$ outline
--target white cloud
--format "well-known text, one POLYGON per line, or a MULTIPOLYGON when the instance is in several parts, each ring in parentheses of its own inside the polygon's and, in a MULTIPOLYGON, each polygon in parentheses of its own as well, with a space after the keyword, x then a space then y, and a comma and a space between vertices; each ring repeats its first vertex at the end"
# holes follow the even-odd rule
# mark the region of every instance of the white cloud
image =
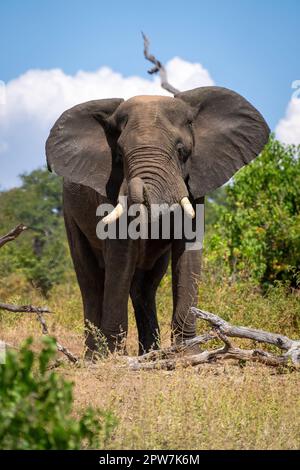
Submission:
MULTIPOLYGON (((74 105, 88 100, 115 97, 128 98, 132 96, 144 94, 154 94, 169 95, 166 91, 161 88, 159 77, 146 79, 136 76, 125 77, 107 67, 103 66, 99 70, 92 72, 78 71, 74 76, 66 75, 61 69, 43 70, 30 70, 19 77, 7 83, 5 89, 5 98, 0 105, 0 159, 1 171, 0 188, 8 188, 19 183, 17 175, 25 171, 29 171, 45 163, 44 144, 50 129, 57 118, 64 110, 74 105)), ((213 85, 214 83, 208 72, 201 64, 188 62, 176 57, 166 64, 169 82, 181 90, 191 89, 198 86, 213 85)))
POLYGON ((287 107, 285 115, 279 122, 276 128, 276 137, 286 143, 293 144, 300 144, 300 98, 292 97, 287 107))
POLYGON ((195 88, 201 86, 213 85, 214 83, 209 73, 201 64, 197 63, 192 63, 185 61, 178 57, 174 57, 172 60, 167 63, 166 67, 168 74, 168 78, 171 84, 175 87, 181 91, 183 91, 195 88))

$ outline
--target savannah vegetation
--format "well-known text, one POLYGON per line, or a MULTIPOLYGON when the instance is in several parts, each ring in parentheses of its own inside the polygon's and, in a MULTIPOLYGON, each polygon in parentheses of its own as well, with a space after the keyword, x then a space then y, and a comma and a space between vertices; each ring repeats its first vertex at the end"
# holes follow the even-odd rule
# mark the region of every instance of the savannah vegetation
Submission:
MULTIPOLYGON (((299 371, 287 367, 274 369, 257 364, 231 362, 203 365, 198 368, 178 368, 174 371, 129 371, 114 355, 100 361, 95 365, 80 363, 77 367, 63 360, 52 369, 56 356, 52 339, 41 340, 41 328, 34 314, 14 314, 0 310, 0 339, 20 349, 10 351, 5 365, 0 365, 0 447, 31 448, 78 448, 133 449, 297 449, 300 445, 300 424, 299 371), (36 402, 39 412, 32 410, 36 402)), ((237 174, 231 183, 206 197, 206 233, 199 307, 218 314, 232 323, 281 333, 295 339, 300 338, 300 167, 299 148, 281 144, 272 137, 261 156, 237 174)), ((0 234, 5 233, 20 222, 30 227, 20 237, 0 250, 0 300, 7 303, 46 305, 54 312, 46 317, 49 330, 62 343, 79 356, 83 356, 83 327, 81 299, 69 255, 63 224, 60 180, 42 168, 22 177, 22 186, 0 193, 0 234)), ((169 327, 172 307, 170 273, 163 278, 158 295, 158 311, 163 346, 169 345, 170 337, 169 327)), ((130 355, 136 354, 137 338, 131 305, 127 348, 130 355)), ((245 346, 245 341, 236 340, 235 344, 245 346)), ((208 327, 199 323, 199 332, 208 327)))

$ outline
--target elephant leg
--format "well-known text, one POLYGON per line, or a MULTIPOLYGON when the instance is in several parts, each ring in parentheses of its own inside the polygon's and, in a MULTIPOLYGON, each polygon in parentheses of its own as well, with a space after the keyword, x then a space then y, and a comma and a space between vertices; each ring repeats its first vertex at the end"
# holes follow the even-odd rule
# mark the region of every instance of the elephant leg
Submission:
POLYGON ((72 259, 81 293, 83 303, 85 327, 85 343, 87 348, 86 355, 89 358, 98 348, 96 336, 97 331, 93 331, 93 327, 100 329, 102 310, 104 283, 104 269, 99 269, 98 261, 91 249, 89 244, 85 236, 78 227, 71 217, 65 216, 65 222, 67 235, 72 259))
POLYGON ((172 336, 172 342, 180 342, 193 337, 196 335, 196 324, 194 315, 191 314, 190 307, 197 305, 198 297, 198 286, 200 277, 202 250, 185 250, 185 240, 177 240, 173 243, 172 252, 172 278, 173 300, 172 336))
POLYGON ((143 354, 152 349, 159 349, 160 339, 159 327, 157 317, 155 297, 158 286, 167 269, 169 260, 169 252, 167 252, 158 259, 152 269, 147 271, 138 269, 135 273, 131 287, 130 294, 134 309, 138 332, 139 342, 139 355, 143 354))
POLYGON ((101 323, 101 331, 106 337, 109 350, 112 352, 116 350, 124 351, 125 344, 128 328, 128 305, 129 293, 136 263, 137 245, 131 240, 108 240, 105 252, 105 280, 104 289, 103 312, 101 323))

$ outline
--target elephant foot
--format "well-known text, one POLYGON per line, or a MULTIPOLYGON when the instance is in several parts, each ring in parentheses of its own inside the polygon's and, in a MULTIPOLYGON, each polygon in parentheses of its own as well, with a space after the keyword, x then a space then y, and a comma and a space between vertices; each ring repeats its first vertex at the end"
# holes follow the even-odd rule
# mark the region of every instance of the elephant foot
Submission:
MULTIPOLYGON (((184 347, 184 355, 195 355, 200 353, 201 351, 200 345, 198 344, 196 344, 188 346, 186 344, 186 340, 178 340, 176 341, 172 341, 172 343, 170 343, 174 346, 177 346, 179 349, 181 345, 182 346, 184 347)), ((188 338, 191 339, 193 338, 188 338)))
POLYGON ((171 344, 175 346, 179 346, 184 345, 185 347, 185 354, 190 355, 199 354, 201 351, 199 344, 196 344, 186 347, 186 342, 191 340, 196 337, 196 331, 192 333, 190 332, 187 334, 181 331, 180 332, 178 326, 175 330, 174 328, 171 335, 171 344))
POLYGON ((104 343, 106 350, 106 355, 110 354, 109 353, 121 355, 126 355, 126 344, 127 334, 128 333, 125 332, 121 333, 114 334, 110 333, 110 334, 103 333, 104 338, 104 343))
POLYGON ((139 345, 139 350, 138 355, 140 356, 155 350, 159 350, 160 348, 160 341, 156 339, 149 342, 140 342, 139 345))
POLYGON ((104 342, 101 337, 101 342, 95 341, 93 337, 92 339, 89 335, 85 342, 85 345, 84 360, 87 361, 95 363, 96 362, 100 359, 107 357, 109 353, 109 349, 106 340, 104 342))
POLYGON ((84 362, 92 363, 96 363, 100 358, 100 357, 97 351, 89 349, 86 349, 84 353, 84 362))

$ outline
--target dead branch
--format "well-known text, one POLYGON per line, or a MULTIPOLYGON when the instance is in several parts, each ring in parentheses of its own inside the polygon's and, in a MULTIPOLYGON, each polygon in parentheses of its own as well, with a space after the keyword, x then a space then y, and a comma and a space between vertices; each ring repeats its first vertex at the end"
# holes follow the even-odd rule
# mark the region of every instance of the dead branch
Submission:
POLYGON ((213 331, 184 342, 180 345, 175 345, 165 349, 154 351, 139 357, 127 357, 126 362, 131 370, 151 370, 155 369, 172 370, 179 366, 183 367, 194 366, 198 366, 205 363, 212 363, 231 359, 256 362, 262 363, 269 366, 279 366, 291 364, 296 367, 300 366, 300 341, 293 340, 283 335, 266 332, 266 331, 232 325, 216 315, 196 308, 191 308, 192 313, 198 318, 208 322, 213 326, 213 331), (260 349, 242 349, 233 346, 227 337, 247 338, 255 341, 274 345, 286 352, 281 355, 276 355, 260 349), (201 351, 195 354, 195 346, 207 342, 218 337, 224 344, 224 346, 216 349, 201 351), (189 354, 192 350, 193 354, 189 354))
POLYGON ((179 366, 183 367, 196 366, 207 363, 211 363, 230 359, 242 360, 258 362, 271 366, 278 366, 287 364, 287 360, 282 356, 276 356, 261 350, 247 350, 236 348, 229 348, 225 347, 209 351, 207 350, 195 355, 186 356, 169 359, 158 360, 149 362, 141 362, 136 357, 128 358, 126 359, 131 370, 173 370, 179 366))
POLYGON ((300 340, 293 340, 283 335, 245 327, 232 325, 216 315, 196 308, 192 306, 191 310, 197 318, 207 321, 216 329, 216 331, 226 336, 250 339, 259 342, 273 345, 285 351, 284 356, 291 359, 294 364, 300 364, 300 340))
MULTIPOLYGON (((49 331, 45 320, 43 316, 44 313, 51 313, 48 307, 38 307, 31 305, 15 305, 3 303, 0 303, 0 309, 15 313, 34 313, 37 315, 37 319, 42 327, 42 331, 44 335, 49 335, 49 331)), ((4 236, 0 238, 0 248, 6 243, 14 240, 24 231, 28 229, 25 225, 20 224, 13 229, 4 236)), ((56 340, 57 349, 65 355, 72 364, 78 363, 78 358, 66 348, 57 341, 56 340)))
POLYGON ((5 235, 1 237, 0 238, 0 248, 6 244, 7 243, 14 240, 22 233, 29 228, 23 224, 20 224, 17 226, 5 235))
MULTIPOLYGON (((42 330, 43 335, 50 335, 50 333, 45 319, 43 315, 45 313, 52 313, 47 307, 43 308, 39 307, 35 307, 31 305, 15 306, 10 304, 6 304, 0 303, 0 309, 6 310, 15 313, 35 313, 37 320, 41 324, 42 330)), ((70 362, 74 364, 79 362, 79 359, 65 347, 60 343, 56 339, 57 350, 64 354, 70 362)), ((12 347, 12 346, 5 343, 7 347, 12 347)))
POLYGON ((39 314, 44 313, 51 313, 51 310, 48 309, 48 307, 42 308, 43 307, 38 307, 31 305, 21 305, 23 306, 8 304, 4 303, 0 303, 0 309, 9 311, 15 313, 35 313, 39 314))
POLYGON ((154 64, 154 67, 148 70, 148 73, 152 75, 158 73, 159 73, 162 87, 163 88, 169 92, 174 95, 180 92, 180 90, 179 90, 174 87, 168 82, 166 69, 160 61, 156 59, 155 55, 150 54, 149 49, 150 42, 147 36, 142 32, 142 36, 144 41, 144 57, 149 61, 154 64))
POLYGON ((177 354, 178 355, 190 354, 196 349, 194 348, 209 341, 216 338, 217 334, 214 332, 210 332, 185 341, 181 343, 175 344, 167 348, 163 349, 154 350, 140 356, 132 358, 138 362, 136 363, 145 363, 151 361, 174 358, 177 354))
MULTIPOLYGON (((56 344, 58 351, 62 352, 67 358, 68 360, 74 364, 78 363, 79 359, 65 347, 62 345, 56 340, 56 344)), ((37 312, 37 319, 41 325, 42 329, 42 333, 45 335, 50 335, 48 327, 44 318, 41 312, 37 312)))

